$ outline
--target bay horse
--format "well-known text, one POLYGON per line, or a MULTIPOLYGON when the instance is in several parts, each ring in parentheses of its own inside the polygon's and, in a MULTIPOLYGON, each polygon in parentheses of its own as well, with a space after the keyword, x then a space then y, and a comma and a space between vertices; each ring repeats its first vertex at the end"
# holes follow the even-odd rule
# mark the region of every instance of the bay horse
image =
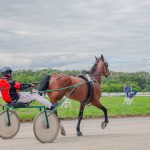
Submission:
MULTIPOLYGON (((101 84, 102 76, 108 77, 110 74, 108 67, 108 63, 104 60, 104 58, 102 54, 100 58, 94 57, 96 58, 95 63, 92 67, 90 71, 88 73, 92 80, 92 94, 90 99, 90 103, 94 106, 102 110, 104 114, 105 119, 104 120, 101 124, 101 128, 105 128, 108 122, 107 109, 100 103, 100 99, 102 92, 101 88, 101 84)), ((48 82, 47 90, 50 90, 57 89, 85 82, 85 80, 84 79, 80 77, 62 74, 52 74, 51 76, 50 74, 50 79, 48 82)), ((82 102, 86 99, 88 92, 88 88, 86 83, 84 84, 82 84, 76 87, 74 91, 68 98, 80 102, 80 108, 78 117, 78 121, 76 129, 78 137, 82 135, 82 132, 80 130, 80 124, 83 117, 83 115, 84 109, 86 104, 82 102)), ((51 92, 47 92, 48 97, 49 97, 52 104, 55 104, 62 99, 65 95, 71 91, 71 89, 66 89, 64 90, 51 92)), ((62 128, 60 129, 62 129, 61 133, 65 132, 63 126, 61 126, 62 128)))

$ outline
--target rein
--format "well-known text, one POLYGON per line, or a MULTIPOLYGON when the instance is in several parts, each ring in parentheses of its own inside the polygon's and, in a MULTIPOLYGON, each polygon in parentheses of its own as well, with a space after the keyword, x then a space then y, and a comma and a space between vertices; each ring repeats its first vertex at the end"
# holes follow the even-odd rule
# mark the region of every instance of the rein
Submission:
POLYGON ((86 82, 77 83, 79 84, 74 84, 74 85, 61 88, 50 90, 38 91, 39 92, 43 93, 47 92, 51 92, 64 90, 72 88, 74 88, 74 89, 79 86, 88 82, 91 82, 89 81, 84 81, 86 82))

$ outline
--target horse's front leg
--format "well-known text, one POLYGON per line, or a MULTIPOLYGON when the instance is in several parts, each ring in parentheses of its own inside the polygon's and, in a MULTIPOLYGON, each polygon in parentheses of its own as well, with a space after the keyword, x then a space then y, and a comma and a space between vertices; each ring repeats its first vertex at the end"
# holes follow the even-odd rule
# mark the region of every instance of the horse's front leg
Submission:
POLYGON ((83 117, 84 107, 85 109, 85 104, 81 103, 80 103, 80 109, 78 117, 78 123, 76 128, 77 134, 77 136, 82 136, 82 132, 80 130, 80 124, 83 117))
POLYGON ((106 124, 110 121, 108 121, 107 110, 104 106, 100 104, 100 107, 99 107, 104 113, 105 120, 101 123, 101 128, 104 129, 106 129, 104 128, 108 125, 106 124))
POLYGON ((91 102, 93 106, 94 106, 102 110, 104 114, 105 119, 101 124, 101 128, 104 129, 106 129, 104 128, 108 125, 106 124, 110 121, 108 121, 107 110, 99 101, 100 100, 95 100, 91 102))

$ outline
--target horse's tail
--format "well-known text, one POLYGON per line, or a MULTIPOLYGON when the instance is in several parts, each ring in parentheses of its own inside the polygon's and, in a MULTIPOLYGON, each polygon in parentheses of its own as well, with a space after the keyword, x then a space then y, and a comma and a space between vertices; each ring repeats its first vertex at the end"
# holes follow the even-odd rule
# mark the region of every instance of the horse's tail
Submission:
POLYGON ((45 94, 44 90, 45 92, 48 88, 49 82, 51 76, 50 75, 46 75, 41 81, 39 85, 38 90, 39 91, 38 94, 42 96, 43 94, 44 92, 45 94))

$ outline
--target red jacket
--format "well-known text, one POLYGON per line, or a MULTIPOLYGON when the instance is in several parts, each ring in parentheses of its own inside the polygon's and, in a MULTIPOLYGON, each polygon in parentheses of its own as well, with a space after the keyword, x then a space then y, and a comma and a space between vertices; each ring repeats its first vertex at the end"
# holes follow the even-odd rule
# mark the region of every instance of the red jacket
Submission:
POLYGON ((20 97, 19 90, 23 90, 28 88, 32 86, 29 84, 22 84, 18 82, 14 81, 16 80, 1 78, 3 79, 0 79, 0 90, 3 100, 7 103, 9 103, 13 101, 17 101, 20 97))

